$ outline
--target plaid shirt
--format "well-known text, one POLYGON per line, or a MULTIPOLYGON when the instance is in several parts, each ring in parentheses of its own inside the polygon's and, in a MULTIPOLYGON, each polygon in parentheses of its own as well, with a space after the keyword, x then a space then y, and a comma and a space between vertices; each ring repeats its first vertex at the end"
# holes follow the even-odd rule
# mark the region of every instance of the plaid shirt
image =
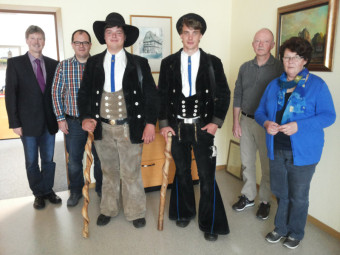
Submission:
POLYGON ((54 81, 52 87, 52 95, 53 109, 58 121, 65 120, 65 114, 76 117, 79 117, 79 113, 77 104, 78 92, 82 78, 83 72, 86 65, 78 62, 75 56, 59 63, 56 70, 54 77, 54 81))

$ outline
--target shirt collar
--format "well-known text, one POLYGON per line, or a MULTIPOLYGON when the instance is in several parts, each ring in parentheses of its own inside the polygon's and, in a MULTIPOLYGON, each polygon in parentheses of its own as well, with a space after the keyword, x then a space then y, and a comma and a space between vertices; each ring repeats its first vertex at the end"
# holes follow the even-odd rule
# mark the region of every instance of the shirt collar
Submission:
MULTIPOLYGON (((80 63, 76 57, 76 55, 75 55, 71 58, 70 62, 72 63, 76 63, 75 62, 81 65, 84 64, 82 65, 86 64, 86 62, 82 63, 80 63)), ((88 56, 91 57, 91 55, 88 56)))
MULTIPOLYGON (((200 50, 199 49, 192 55, 191 56, 192 59, 197 58, 200 56, 200 50)), ((185 52, 182 50, 181 53, 182 57, 188 58, 189 55, 185 52)))
POLYGON ((43 56, 42 54, 39 58, 35 58, 32 54, 29 53, 31 52, 27 52, 29 57, 30 61, 33 62, 36 60, 34 59, 38 59, 43 62, 44 60, 43 61, 43 56))
MULTIPOLYGON (((266 63, 263 65, 261 66, 272 65, 274 64, 274 58, 272 54, 270 54, 270 56, 266 63)), ((252 64, 258 66, 257 60, 256 57, 256 55, 252 61, 252 64)))
MULTIPOLYGON (((122 49, 116 54, 115 55, 115 59, 123 58, 125 57, 125 53, 124 48, 122 49)), ((112 55, 107 49, 106 54, 108 57, 109 55, 111 59, 112 55)))

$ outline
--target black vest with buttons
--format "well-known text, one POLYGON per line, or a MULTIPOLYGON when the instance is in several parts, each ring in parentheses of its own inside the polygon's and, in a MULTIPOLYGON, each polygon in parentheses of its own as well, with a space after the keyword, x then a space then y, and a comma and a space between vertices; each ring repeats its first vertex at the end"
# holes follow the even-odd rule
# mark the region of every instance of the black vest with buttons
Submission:
POLYGON ((178 113, 176 114, 182 118, 196 118, 200 116, 198 104, 199 101, 198 100, 197 94, 189 97, 185 97, 182 93, 180 100, 180 104, 182 105, 178 108, 178 113))

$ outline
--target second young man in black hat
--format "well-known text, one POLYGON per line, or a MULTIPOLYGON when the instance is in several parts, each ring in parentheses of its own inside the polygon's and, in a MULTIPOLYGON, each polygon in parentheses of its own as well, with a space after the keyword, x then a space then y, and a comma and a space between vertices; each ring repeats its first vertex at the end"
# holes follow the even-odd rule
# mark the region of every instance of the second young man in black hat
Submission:
POLYGON ((124 50, 124 47, 129 47, 137 40, 139 33, 139 28, 125 24, 124 18, 119 13, 112 13, 107 16, 105 21, 96 21, 93 25, 94 32, 99 42, 107 45, 107 50, 88 59, 85 69, 78 98, 78 105, 84 131, 94 132, 95 144, 101 163, 103 173, 102 194, 100 209, 101 213, 97 220, 97 225, 105 225, 109 222, 111 217, 118 215, 122 203, 125 216, 128 221, 133 221, 133 225, 137 228, 145 226, 146 200, 141 174, 141 167, 142 143, 149 143, 153 141, 155 136, 155 127, 158 111, 158 103, 157 90, 151 74, 147 59, 132 55, 124 50), (122 202, 119 201, 122 195, 122 202))
POLYGON ((206 30, 206 23, 202 17, 196 14, 190 13, 179 18, 176 26, 184 47, 178 52, 166 58, 162 61, 158 86, 161 99, 161 108, 159 116, 159 123, 162 135, 167 139, 167 133, 170 132, 174 135, 171 150, 176 166, 176 172, 171 194, 169 214, 170 219, 175 220, 178 227, 186 227, 196 214, 195 198, 191 174, 191 149, 193 149, 198 169, 198 173, 200 180, 200 189, 201 193, 198 216, 199 227, 204 233, 205 240, 216 241, 219 234, 229 234, 229 227, 223 203, 215 178, 216 160, 216 148, 214 144, 214 136, 218 127, 222 127, 229 105, 230 93, 221 61, 217 57, 208 54, 199 48, 200 40, 206 30))

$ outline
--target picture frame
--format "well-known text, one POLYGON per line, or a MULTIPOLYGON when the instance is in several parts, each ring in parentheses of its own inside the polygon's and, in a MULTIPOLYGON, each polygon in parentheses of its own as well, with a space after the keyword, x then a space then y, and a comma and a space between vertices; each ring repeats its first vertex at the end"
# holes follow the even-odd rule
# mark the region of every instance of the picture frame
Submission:
POLYGON ((161 60, 166 57, 172 53, 172 17, 168 16, 156 16, 134 15, 130 15, 130 24, 139 28, 139 36, 135 44, 131 46, 131 51, 133 54, 141 56, 147 58, 151 69, 152 73, 160 73, 160 68, 161 60))
POLYGON ((242 180, 242 166, 240 152, 240 143, 236 142, 237 141, 230 140, 229 147, 226 171, 232 175, 242 180))
POLYGON ((332 71, 333 55, 335 32, 339 0, 311 0, 285 6, 278 8, 277 15, 276 57, 279 57, 279 49, 283 42, 293 36, 297 36, 302 37, 310 41, 313 47, 312 59, 307 68, 311 71, 332 71))

